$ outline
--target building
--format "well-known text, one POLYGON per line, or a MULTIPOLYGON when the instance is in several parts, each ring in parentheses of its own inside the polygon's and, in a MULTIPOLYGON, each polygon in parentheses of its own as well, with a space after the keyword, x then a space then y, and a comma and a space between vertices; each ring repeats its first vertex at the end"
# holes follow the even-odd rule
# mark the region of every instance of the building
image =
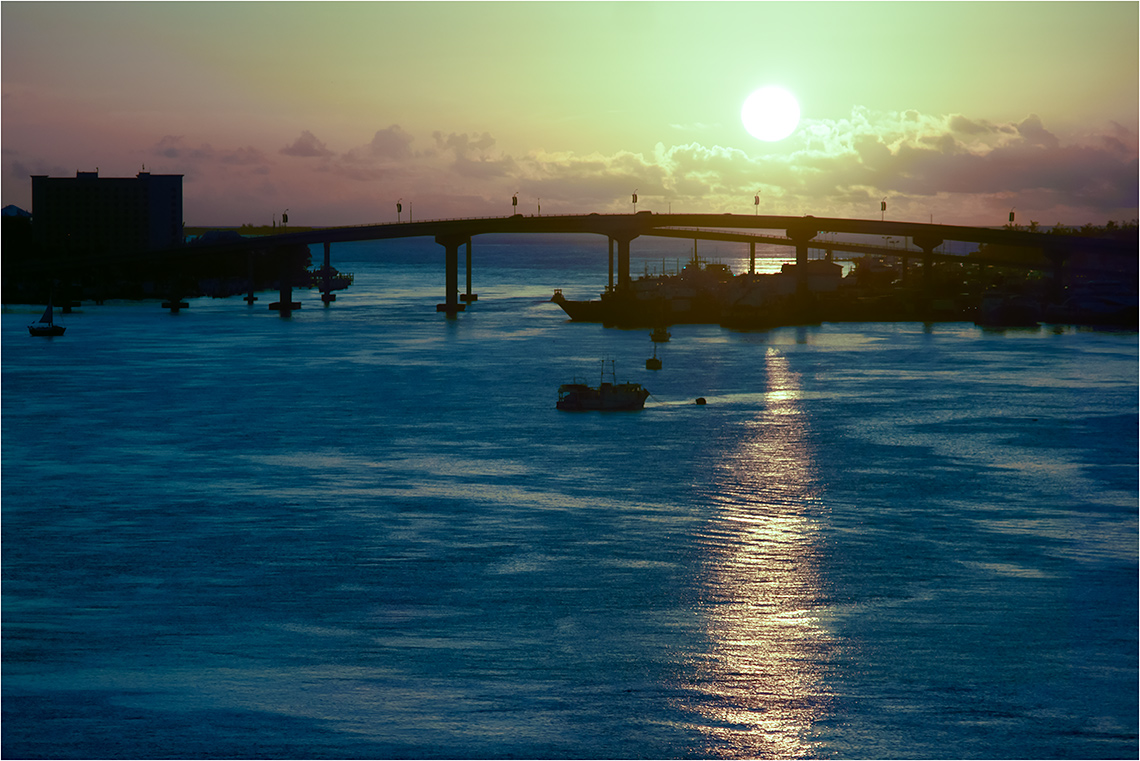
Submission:
POLYGON ((32 176, 32 219, 34 239, 41 247, 71 253, 128 253, 168 249, 182 244, 182 175, 154 175, 144 171, 133 178, 100 178, 96 172, 77 172, 76 178, 56 178, 45 176, 32 176))

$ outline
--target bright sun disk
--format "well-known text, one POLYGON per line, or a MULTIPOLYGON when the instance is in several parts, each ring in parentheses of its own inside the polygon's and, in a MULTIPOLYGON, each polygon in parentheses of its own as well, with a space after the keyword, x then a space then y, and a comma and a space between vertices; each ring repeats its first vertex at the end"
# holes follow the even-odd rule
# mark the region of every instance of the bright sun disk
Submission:
POLYGON ((795 130, 800 118, 800 108, 794 96, 782 87, 768 86, 755 90, 745 101, 740 115, 744 126, 751 135, 761 140, 772 142, 781 140, 787 137, 795 130))

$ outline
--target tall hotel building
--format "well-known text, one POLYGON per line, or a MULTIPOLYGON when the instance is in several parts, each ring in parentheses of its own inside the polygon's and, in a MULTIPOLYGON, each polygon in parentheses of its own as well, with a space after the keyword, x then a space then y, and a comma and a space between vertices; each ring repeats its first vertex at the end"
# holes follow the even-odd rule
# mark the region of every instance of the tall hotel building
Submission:
POLYGON ((165 249, 181 245, 183 238, 182 203, 182 175, 153 175, 145 171, 132 178, 100 178, 96 172, 77 172, 76 178, 56 178, 45 176, 32 176, 32 223, 34 239, 44 248, 66 253, 131 253, 165 249))

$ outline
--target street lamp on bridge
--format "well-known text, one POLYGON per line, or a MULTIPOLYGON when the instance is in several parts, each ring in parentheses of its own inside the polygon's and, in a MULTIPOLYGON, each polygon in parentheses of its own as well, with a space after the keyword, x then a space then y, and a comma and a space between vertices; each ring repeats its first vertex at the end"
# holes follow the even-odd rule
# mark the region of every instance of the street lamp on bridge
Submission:
POLYGON ((634 208, 635 214, 636 212, 636 208, 638 199, 637 194, 637 190, 636 188, 632 195, 632 201, 634 208))
POLYGON ((396 205, 398 217, 398 224, 401 220, 402 204, 402 198, 397 201, 396 205))

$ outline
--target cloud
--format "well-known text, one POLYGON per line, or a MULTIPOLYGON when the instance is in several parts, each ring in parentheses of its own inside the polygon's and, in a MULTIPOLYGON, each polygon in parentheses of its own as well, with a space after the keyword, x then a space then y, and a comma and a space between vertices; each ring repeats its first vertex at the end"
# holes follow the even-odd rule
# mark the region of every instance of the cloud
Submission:
POLYGON ((387 128, 376 131, 371 141, 364 145, 351 149, 339 157, 340 166, 333 167, 333 171, 338 171, 354 179, 364 180, 385 177, 392 174, 390 168, 413 159, 414 155, 411 146, 415 138, 398 125, 394 124, 387 128))
MULTIPOLYGON (((41 159, 34 159, 27 161, 12 158, 9 165, 8 175, 19 183, 21 188, 25 187, 30 191, 30 176, 37 175, 60 177, 68 176, 68 170, 60 165, 50 163, 41 159)), ((17 156, 19 152, 4 149, 4 155, 9 156, 17 156)), ((25 203, 29 206, 30 198, 25 203)))
MULTIPOLYGON (((708 145, 692 139, 680 144, 658 143, 651 152, 580 153, 542 150, 507 151, 490 132, 431 131, 417 136, 395 124, 374 131, 370 139, 339 155, 307 131, 283 150, 255 146, 215 148, 190 136, 166 135, 148 150, 161 170, 187 174, 187 217, 204 218, 198 207, 251 218, 265 216, 265 209, 288 206, 328 215, 316 224, 351 224, 372 219, 400 196, 421 215, 439 217, 501 214, 515 191, 524 205, 540 197, 543 213, 629 212, 634 190, 639 194, 638 209, 751 213, 753 195, 761 193, 761 213, 879 218, 879 199, 888 196, 889 217, 918 221, 936 214, 940 221, 959 224, 1000 223, 1011 206, 1017 206, 1019 219, 1072 223, 1136 218, 1138 141, 1135 132, 1115 123, 1077 135, 1057 135, 1037 116, 999 123, 962 114, 940 115, 909 111, 880 113, 858 107, 840 119, 803 121, 796 134, 779 144, 708 145), (212 201, 215 195, 238 199, 251 209, 229 211, 212 201), (273 163, 273 154, 321 158, 319 162, 273 163)), ((6 156, 8 175, 15 176, 33 166, 32 159, 6 156)))
POLYGON ((970 135, 984 134, 992 131, 991 127, 984 123, 972 121, 960 115, 953 115, 950 119, 949 126, 952 131, 970 135))
POLYGON ((325 157, 332 156, 333 152, 329 149, 308 130, 304 130, 293 144, 280 149, 279 153, 290 156, 299 157, 325 157))
POLYGON ((394 124, 383 130, 378 130, 369 144, 370 154, 374 157, 390 159, 402 159, 411 156, 411 144, 414 138, 398 125, 394 124))
POLYGON ((1052 148, 1056 148, 1059 144, 1058 138, 1045 129, 1040 118, 1037 115, 1033 114, 1017 125, 1017 130, 1019 134, 1029 142, 1034 144, 1041 145, 1052 148))
POLYGON ((259 150, 251 146, 247 146, 222 153, 219 157, 220 161, 225 164, 244 166, 263 166, 271 163, 266 155, 259 150))
POLYGON ((214 151, 207 142, 195 147, 188 145, 182 136, 166 135, 150 148, 150 154, 169 159, 190 160, 194 161, 209 160, 214 156, 214 151))
POLYGON ((1081 142, 1061 140, 1034 114, 1016 123, 997 124, 960 115, 934 116, 911 112, 879 114, 856 108, 848 118, 806 122, 784 153, 758 159, 754 171, 773 185, 773 195, 812 209, 863 203, 889 195, 892 208, 901 210, 926 207, 936 197, 942 206, 972 207, 979 198, 1005 204, 1018 194, 1048 207, 1083 208, 1096 215, 1132 210, 1137 204, 1136 135, 1114 123, 1102 134, 1084 136, 1081 142))
POLYGON ((432 135, 437 147, 443 150, 450 150, 459 158, 467 158, 472 152, 484 154, 494 146, 496 141, 490 134, 485 132, 481 135, 471 136, 465 133, 459 134, 452 133, 444 137, 443 132, 435 131, 432 135))

